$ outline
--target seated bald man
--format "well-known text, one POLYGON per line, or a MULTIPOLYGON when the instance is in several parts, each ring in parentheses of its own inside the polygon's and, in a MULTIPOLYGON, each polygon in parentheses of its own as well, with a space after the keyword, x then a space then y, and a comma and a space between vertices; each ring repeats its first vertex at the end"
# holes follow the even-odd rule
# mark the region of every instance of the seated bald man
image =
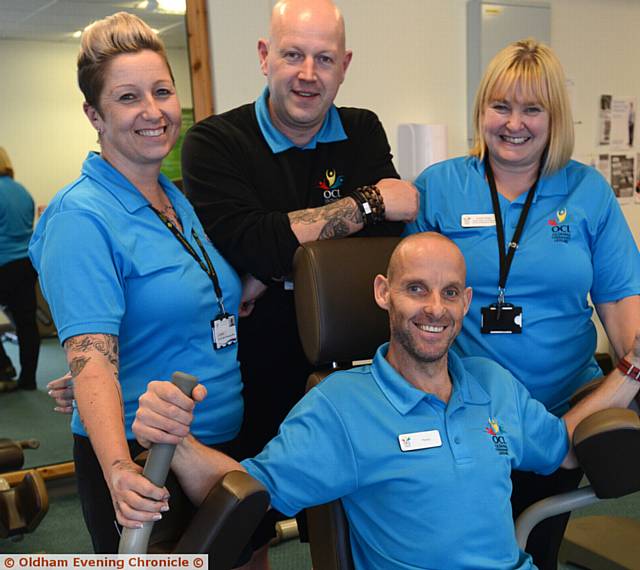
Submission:
MULTIPOLYGON (((519 569, 534 567, 530 557, 517 547, 509 502, 512 468, 549 474, 560 466, 575 466, 569 443, 576 423, 588 415, 607 406, 626 407, 640 387, 640 383, 615 370, 594 393, 560 419, 548 413, 510 373, 492 361, 481 357, 461 358, 449 351, 471 302, 472 290, 465 286, 465 260, 455 244, 437 233, 414 234, 401 242, 392 255, 386 277, 378 274, 373 285, 376 302, 390 314, 390 342, 380 347, 371 365, 333 374, 307 394, 290 412, 277 435, 257 457, 239 463, 198 443, 187 435, 195 404, 167 382, 152 382, 143 398, 133 428, 141 443, 158 442, 179 443, 173 466, 188 494, 199 503, 214 483, 229 470, 244 469, 267 487, 274 508, 291 515, 306 507, 341 499, 350 524, 351 542, 356 569, 385 570, 426 568, 519 569)), ((627 360, 640 367, 640 330, 627 360)), ((201 401, 206 391, 198 386, 194 398, 201 401)))

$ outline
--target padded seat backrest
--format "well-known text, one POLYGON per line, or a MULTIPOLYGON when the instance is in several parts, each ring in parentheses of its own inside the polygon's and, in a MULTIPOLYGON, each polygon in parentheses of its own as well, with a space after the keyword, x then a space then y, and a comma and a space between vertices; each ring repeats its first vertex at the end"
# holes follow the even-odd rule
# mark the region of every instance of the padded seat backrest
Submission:
POLYGON ((640 420, 633 410, 612 408, 599 411, 586 418, 576 427, 573 438, 576 456, 598 498, 617 498, 640 490, 640 478, 637 474, 640 470, 640 420))
MULTIPOLYGON (((376 274, 386 274, 388 261, 400 238, 394 237, 356 238, 313 242, 301 245, 294 256, 295 301, 298 329, 305 354, 310 362, 316 366, 340 363, 350 367, 353 361, 372 359, 379 345, 389 340, 388 314, 376 305, 373 293, 373 282, 376 274)), ((307 510, 311 555, 314 568, 325 570, 353 570, 348 524, 341 500, 307 510)), ((307 383, 307 391, 337 369, 328 366, 311 374, 307 383)))
MULTIPOLYGON (((246 472, 234 471, 225 474, 211 490, 198 508, 194 507, 183 490, 174 474, 170 470, 166 484, 170 492, 170 509, 154 526, 149 540, 148 554, 174 553, 179 554, 209 554, 210 567, 220 570, 227 570, 232 568, 269 507, 270 498, 264 486, 246 472)), ((146 450, 135 459, 138 464, 143 465, 149 455, 146 450)))
POLYGON ((201 553, 209 553, 210 567, 221 570, 231 569, 269 507, 270 497, 264 486, 244 471, 231 471, 224 476, 212 489, 196 513, 182 537, 173 551, 174 554, 201 553))
POLYGON ((378 346, 387 340, 389 335, 388 320, 386 313, 376 305, 373 294, 373 280, 378 273, 385 274, 390 255, 401 239, 396 237, 358 238, 312 242, 300 246, 294 257, 295 304, 299 333, 305 354, 310 362, 316 366, 333 362, 348 362, 372 358, 378 346))

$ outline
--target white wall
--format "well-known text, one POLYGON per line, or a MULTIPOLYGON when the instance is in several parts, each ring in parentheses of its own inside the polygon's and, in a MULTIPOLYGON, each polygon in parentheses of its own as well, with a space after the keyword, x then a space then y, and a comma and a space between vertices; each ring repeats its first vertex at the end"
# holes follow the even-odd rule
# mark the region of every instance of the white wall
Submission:
MULTIPOLYGON (((600 94, 608 93, 625 96, 636 96, 640 102, 640 60, 638 56, 638 25, 640 21, 640 2, 634 0, 552 0, 552 45, 564 66, 567 76, 575 82, 574 113, 577 155, 592 153, 597 149, 597 112, 600 94)), ((640 205, 623 205, 623 210, 638 244, 640 245, 640 205)))
MULTIPOLYGON (((82 111, 83 98, 76 84, 76 60, 78 47, 73 44, 46 42, 25 42, 2 40, 0 44, 0 145, 6 147, 14 166, 16 179, 25 185, 35 198, 37 204, 46 204, 57 191, 79 175, 82 162, 89 150, 97 150, 96 135, 82 111)), ((190 107, 191 96, 186 49, 168 51, 183 107, 190 107)))

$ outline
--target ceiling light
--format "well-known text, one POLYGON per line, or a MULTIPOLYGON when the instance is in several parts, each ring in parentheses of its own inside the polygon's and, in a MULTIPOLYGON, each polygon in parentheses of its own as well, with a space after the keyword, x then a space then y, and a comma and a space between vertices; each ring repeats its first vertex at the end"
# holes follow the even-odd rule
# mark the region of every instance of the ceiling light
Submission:
POLYGON ((143 0, 136 5, 138 9, 152 12, 168 14, 175 14, 184 15, 186 12, 186 0, 143 0))
POLYGON ((178 14, 186 14, 186 0, 158 0, 158 5, 161 12, 173 13, 178 14))
POLYGON ((71 34, 73 38, 80 38, 83 30, 77 30, 71 34))

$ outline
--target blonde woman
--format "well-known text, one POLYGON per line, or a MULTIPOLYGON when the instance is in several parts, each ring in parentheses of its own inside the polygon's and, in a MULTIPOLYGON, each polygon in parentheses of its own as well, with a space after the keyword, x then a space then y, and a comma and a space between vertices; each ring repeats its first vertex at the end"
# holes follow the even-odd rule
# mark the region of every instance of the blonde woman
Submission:
MULTIPOLYGON (((591 319, 589 294, 618 357, 628 353, 640 323, 640 255, 610 186, 594 169, 571 160, 574 144, 573 122, 562 67, 549 47, 530 39, 512 43, 495 56, 479 84, 474 109, 475 142, 469 156, 449 160, 427 169, 415 181, 421 195, 420 213, 407 232, 438 231, 454 240, 466 257, 469 284, 474 292, 472 304, 454 348, 462 356, 486 356, 503 365, 529 389, 530 393, 558 417, 567 412, 569 398, 578 387, 603 374, 595 360, 596 331, 591 319)), ((576 487, 581 477, 579 470, 560 470, 548 477, 515 471, 512 476, 514 517, 535 500, 576 487)), ((527 549, 540 569, 557 567, 557 552, 569 515, 543 522, 531 533, 527 549)))

